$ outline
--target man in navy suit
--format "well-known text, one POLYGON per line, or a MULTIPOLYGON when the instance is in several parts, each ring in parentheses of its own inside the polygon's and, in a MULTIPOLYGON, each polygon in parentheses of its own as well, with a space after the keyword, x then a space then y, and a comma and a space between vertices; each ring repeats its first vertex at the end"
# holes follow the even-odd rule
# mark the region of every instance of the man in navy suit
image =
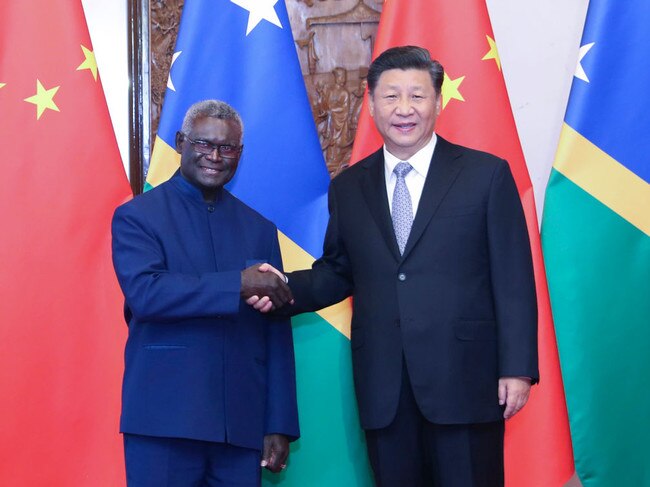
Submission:
POLYGON ((125 299, 125 316, 129 330, 125 353, 121 425, 124 440, 128 487, 193 486, 259 486, 262 465, 276 473, 286 466, 290 442, 299 437, 292 335, 289 320, 260 315, 241 300, 264 289, 278 307, 292 298, 289 289, 276 275, 257 272, 260 261, 282 266, 276 227, 223 188, 235 173, 243 147, 242 121, 234 109, 221 101, 207 100, 191 106, 176 137, 176 150, 181 156, 180 170, 168 181, 116 209, 113 221, 113 262, 125 299))
MULTIPOLYGON (((287 278, 296 303, 278 311, 292 314, 319 309, 353 295, 351 342, 354 379, 361 423, 366 432, 368 454, 378 486, 495 487, 503 485, 503 448, 504 420, 516 414, 527 401, 531 383, 537 381, 537 310, 531 254, 525 220, 517 190, 507 162, 492 155, 450 143, 433 132, 441 107, 442 66, 421 47, 407 46, 386 50, 369 66, 368 78, 370 112, 385 146, 333 179, 329 192, 330 217, 322 255, 309 270, 290 273, 287 278)), ((275 305, 266 298, 247 300, 257 308, 267 312, 275 305)))

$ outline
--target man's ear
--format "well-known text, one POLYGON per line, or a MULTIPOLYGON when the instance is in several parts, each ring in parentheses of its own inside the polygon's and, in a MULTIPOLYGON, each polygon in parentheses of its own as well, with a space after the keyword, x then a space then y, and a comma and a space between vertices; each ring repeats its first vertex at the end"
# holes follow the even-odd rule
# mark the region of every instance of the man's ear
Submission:
POLYGON ((182 142, 184 141, 185 137, 185 136, 181 131, 177 131, 176 133, 175 140, 175 148, 177 153, 181 154, 182 150, 182 142))
POLYGON ((374 118, 374 101, 372 96, 369 92, 368 97, 368 107, 371 118, 374 118))

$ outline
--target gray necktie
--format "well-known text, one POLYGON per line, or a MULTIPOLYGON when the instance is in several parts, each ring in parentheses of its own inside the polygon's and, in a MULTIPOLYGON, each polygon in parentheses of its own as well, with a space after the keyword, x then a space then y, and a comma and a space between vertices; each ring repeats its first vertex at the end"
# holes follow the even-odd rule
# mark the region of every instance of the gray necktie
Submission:
POLYGON ((402 255, 409 236, 413 220, 413 212, 410 194, 405 182, 405 176, 414 168, 407 162, 399 162, 393 170, 397 177, 392 200, 392 219, 394 229, 400 252, 402 255))

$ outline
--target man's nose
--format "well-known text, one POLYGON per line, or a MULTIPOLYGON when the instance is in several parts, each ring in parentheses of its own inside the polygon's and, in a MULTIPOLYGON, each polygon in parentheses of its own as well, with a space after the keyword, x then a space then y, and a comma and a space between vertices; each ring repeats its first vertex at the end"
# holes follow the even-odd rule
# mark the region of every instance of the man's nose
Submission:
POLYGON ((212 151, 208 154, 204 155, 209 159, 215 161, 224 159, 220 156, 220 154, 218 148, 219 147, 214 147, 212 151))
POLYGON ((413 107, 412 106, 411 99, 407 96, 405 97, 400 97, 397 104, 397 113, 401 115, 407 115, 411 113, 413 107))

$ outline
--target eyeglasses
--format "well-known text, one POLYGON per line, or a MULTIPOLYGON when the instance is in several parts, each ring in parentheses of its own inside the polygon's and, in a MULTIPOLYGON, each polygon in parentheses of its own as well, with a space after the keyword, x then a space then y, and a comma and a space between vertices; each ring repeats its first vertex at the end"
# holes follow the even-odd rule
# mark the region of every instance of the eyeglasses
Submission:
POLYGON ((210 155, 216 150, 220 157, 228 159, 236 158, 242 150, 242 146, 236 146, 225 144, 213 144, 207 141, 201 140, 194 140, 184 134, 184 136, 192 145, 196 152, 206 155, 210 155))

